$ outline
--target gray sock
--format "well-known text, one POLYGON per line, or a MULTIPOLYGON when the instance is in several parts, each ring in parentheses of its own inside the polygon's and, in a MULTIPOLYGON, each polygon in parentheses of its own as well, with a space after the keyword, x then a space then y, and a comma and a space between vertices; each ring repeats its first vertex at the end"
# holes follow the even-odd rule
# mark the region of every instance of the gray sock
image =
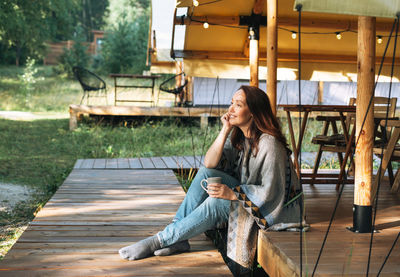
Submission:
POLYGON ((134 260, 141 259, 147 257, 151 255, 157 250, 161 248, 157 235, 154 235, 154 236, 147 238, 129 246, 120 249, 119 252, 120 256, 125 259, 130 260, 134 260))
POLYGON ((174 244, 169 246, 155 251, 154 254, 156 256, 167 256, 176 253, 186 252, 190 250, 190 246, 188 242, 188 240, 183 240, 185 241, 178 242, 174 244))

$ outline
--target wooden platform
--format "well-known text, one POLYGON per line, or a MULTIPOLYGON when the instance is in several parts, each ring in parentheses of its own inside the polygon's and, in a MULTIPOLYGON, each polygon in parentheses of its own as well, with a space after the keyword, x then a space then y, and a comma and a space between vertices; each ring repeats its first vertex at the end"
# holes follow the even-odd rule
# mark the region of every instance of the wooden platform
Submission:
POLYGON ((71 131, 76 128, 79 117, 83 114, 110 116, 150 116, 165 117, 169 116, 178 117, 196 117, 201 118, 216 117, 220 117, 226 112, 226 108, 221 108, 213 107, 212 109, 209 107, 149 107, 127 106, 99 106, 77 105, 72 104, 69 108, 70 116, 69 126, 71 131))
MULTIPOLYGON (((347 225, 352 227, 353 185, 346 185, 330 232, 322 255, 315 276, 366 276, 370 237, 370 234, 356 234, 346 230, 347 225)), ((303 276, 311 276, 335 203, 337 193, 334 185, 317 185, 313 187, 303 185, 305 193, 305 207, 308 221, 311 225, 311 230, 305 233, 303 248, 303 276)), ((283 232, 259 232, 258 256, 259 262, 270 276, 300 276, 300 256, 299 233, 283 232)), ((388 184, 382 184, 379 200, 376 223, 379 232, 374 234, 374 239, 369 276, 377 276, 378 271, 395 239, 400 230, 400 192, 396 194, 390 193, 388 184)), ((400 241, 398 241, 380 276, 400 276, 400 241)))
POLYGON ((78 159, 73 169, 171 169, 175 170, 180 169, 200 168, 203 164, 203 157, 199 156, 170 156, 168 157, 159 157, 137 158, 127 158, 105 159, 78 159))
POLYGON ((0 276, 170 276, 232 276, 219 253, 209 239, 202 235, 190 240, 192 252, 165 257, 152 257, 137 261, 126 261, 119 258, 118 249, 154 234, 163 229, 166 224, 170 223, 179 205, 185 196, 172 170, 92 169, 74 169, 59 189, 39 213, 10 251, 0 263, 0 276))

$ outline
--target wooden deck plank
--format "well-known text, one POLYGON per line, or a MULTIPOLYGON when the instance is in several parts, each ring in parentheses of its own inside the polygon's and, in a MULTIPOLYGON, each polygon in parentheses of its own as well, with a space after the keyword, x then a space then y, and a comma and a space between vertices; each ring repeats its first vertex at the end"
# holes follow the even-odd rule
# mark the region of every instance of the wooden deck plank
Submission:
POLYGON ((73 168, 76 169, 80 168, 82 163, 83 163, 83 159, 78 159, 75 164, 73 168))
POLYGON ((202 166, 204 166, 204 156, 196 156, 196 161, 197 159, 198 164, 200 164, 200 168, 202 166))
POLYGON ((142 164, 144 169, 154 169, 155 167, 153 163, 150 158, 142 157, 139 158, 142 164))
POLYGON ((0 276, 194 276, 232 276, 212 242, 203 234, 190 240, 191 252, 164 257, 153 257, 137 261, 128 262, 119 258, 118 249, 155 234, 171 222, 184 196, 183 192, 172 170, 84 169, 77 169, 72 171, 60 188, 38 214, 10 251, 0 263, 0 276))
POLYGON ((113 158, 114 159, 107 159, 106 162, 106 168, 109 169, 114 169, 118 168, 118 163, 117 159, 113 158))
MULTIPOLYGON (((352 226, 353 185, 346 185, 338 209, 316 272, 316 276, 365 276, 370 242, 370 234, 359 234, 348 231, 345 227, 352 226)), ((311 225, 310 231, 304 233, 303 248, 303 275, 305 276, 307 268, 309 275, 314 268, 337 196, 334 185, 313 186, 303 185, 304 189, 307 220, 311 225)), ((260 232, 258 243, 259 262, 270 276, 300 276, 300 256, 299 233, 293 232, 260 232)), ((400 193, 394 194, 390 192, 390 186, 385 183, 381 187, 376 224, 376 229, 381 230, 374 234, 374 241, 369 272, 372 277, 376 275, 395 238, 400 231, 400 193)), ((400 243, 394 249, 380 276, 400 276, 400 271, 400 243)))
POLYGON ((161 157, 161 158, 170 170, 171 169, 176 169, 178 166, 175 160, 171 157, 161 157))
POLYGON ((178 168, 190 169, 191 167, 191 166, 184 157, 178 156, 173 156, 173 157, 175 160, 178 166, 178 168))
POLYGON ((106 159, 95 159, 93 166, 94 169, 105 169, 106 167, 106 159))
POLYGON ((133 169, 142 169, 143 167, 139 159, 140 158, 130 158, 128 159, 130 166, 130 168, 133 169))
POLYGON ((155 167, 155 168, 160 169, 166 169, 168 168, 164 161, 159 157, 151 157, 151 159, 155 167))
POLYGON ((92 169, 93 167, 93 166, 95 159, 84 159, 81 164, 79 168, 82 169, 92 169))
POLYGON ((189 164, 191 169, 192 168, 198 168, 200 167, 199 163, 195 157, 191 156, 183 156, 183 157, 189 164))
POLYGON ((119 169, 129 169, 130 167, 129 161, 128 158, 118 158, 117 160, 117 164, 119 169))

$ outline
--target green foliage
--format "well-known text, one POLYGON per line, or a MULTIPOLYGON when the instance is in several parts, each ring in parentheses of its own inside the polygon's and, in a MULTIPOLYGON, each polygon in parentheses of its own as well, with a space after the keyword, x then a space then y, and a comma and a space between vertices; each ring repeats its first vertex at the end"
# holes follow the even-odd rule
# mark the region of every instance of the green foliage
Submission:
POLYGON ((54 73, 53 67, 49 66, 35 66, 31 69, 27 69, 23 67, 9 66, 0 66, 0 110, 28 111, 31 112, 60 112, 67 113, 70 104, 79 103, 82 96, 82 90, 79 84, 76 80, 68 79, 60 75, 54 73), (26 83, 20 78, 27 72, 31 72, 35 70, 34 77, 34 83, 26 83), (31 89, 27 90, 27 84, 31 89))
POLYGON ((81 0, 80 2, 81 4, 79 10, 77 10, 76 20, 83 28, 84 33, 86 41, 92 41, 93 37, 92 30, 98 30, 102 29, 105 24, 105 19, 108 15, 109 11, 109 0, 81 0))
POLYGON ((38 69, 35 65, 35 59, 28 57, 25 68, 24 67, 24 72, 20 77, 23 87, 26 91, 30 91, 33 90, 33 85, 39 80, 44 80, 44 77, 37 77, 38 69))
POLYGON ((81 0, 59 1, 37 0, 33 1, 17 0, 0 1, 0 51, 0 58, 1 63, 8 63, 11 59, 15 60, 16 65, 20 65, 20 60, 24 60, 28 56, 40 59, 46 52, 45 42, 50 41, 67 40, 73 38, 75 26, 79 25, 83 27, 85 41, 90 41, 92 35, 91 30, 96 29, 102 29, 105 23, 104 19, 108 12, 109 0, 81 0))
POLYGON ((125 72, 134 73, 140 73, 146 69, 146 65, 147 33, 148 24, 147 15, 142 15, 137 18, 135 22, 131 22, 126 19, 126 16, 123 16, 116 26, 107 32, 103 43, 101 53, 103 61, 102 67, 104 71, 115 73, 125 72))
POLYGON ((73 45, 71 49, 64 48, 64 53, 60 56, 59 63, 57 69, 60 73, 66 73, 68 77, 72 77, 73 73, 72 68, 75 66, 79 66, 84 68, 88 67, 90 61, 90 57, 87 52, 88 48, 84 43, 85 42, 85 38, 83 33, 83 29, 78 27, 77 30, 77 35, 75 36, 73 45))
POLYGON ((14 0, 0 1, 0 42, 7 47, 7 51, 15 51, 15 63, 19 66, 21 57, 25 56, 40 57, 44 54, 45 50, 44 42, 59 35, 72 31, 73 21, 69 15, 74 8, 77 1, 58 1, 38 0, 34 1, 14 0))

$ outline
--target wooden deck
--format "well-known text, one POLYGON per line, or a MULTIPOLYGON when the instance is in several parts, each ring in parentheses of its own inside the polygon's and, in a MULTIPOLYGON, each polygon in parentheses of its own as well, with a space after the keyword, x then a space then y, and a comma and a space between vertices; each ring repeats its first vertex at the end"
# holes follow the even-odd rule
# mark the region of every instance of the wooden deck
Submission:
MULTIPOLYGON (((38 214, 4 259, 0 263, 0 276, 170 276, 232 276, 220 254, 210 240, 203 235, 196 237, 190 241, 192 248, 191 252, 165 257, 153 257, 136 261, 126 261, 119 258, 118 249, 156 233, 171 221, 179 205, 185 196, 172 170, 137 170, 128 168, 124 169, 87 169, 75 168, 55 194, 38 214)), ((97 160, 93 162, 92 168, 103 162, 97 160)))
POLYGON ((70 119, 69 126, 71 130, 77 128, 77 125, 80 115, 85 114, 107 116, 144 116, 167 117, 196 117, 205 120, 209 117, 220 117, 226 112, 226 108, 208 107, 149 107, 127 106, 99 106, 77 105, 70 105, 69 109, 70 115, 70 119))
POLYGON ((78 159, 73 169, 173 169, 171 170, 183 169, 198 168, 203 165, 203 157, 199 156, 170 156, 168 157, 159 157, 137 158, 127 158, 105 159, 78 159))
MULTIPOLYGON (((330 232, 322 255, 315 276, 366 276, 370 237, 370 234, 356 234, 345 229, 352 226, 353 185, 346 185, 330 232)), ((303 185, 306 200, 305 204, 307 220, 311 225, 310 231, 306 232, 303 242, 303 276, 311 276, 335 203, 337 193, 334 185, 318 185, 314 187, 303 185)), ((270 276, 300 276, 300 258, 299 233, 283 232, 259 232, 258 257, 260 263, 270 276)), ((374 239, 369 276, 377 276, 378 271, 395 239, 400 230, 400 192, 396 194, 390 193, 389 184, 382 184, 380 193, 376 223, 378 232, 374 234, 374 239)), ((398 241, 380 276, 400 276, 400 241, 398 241)))

